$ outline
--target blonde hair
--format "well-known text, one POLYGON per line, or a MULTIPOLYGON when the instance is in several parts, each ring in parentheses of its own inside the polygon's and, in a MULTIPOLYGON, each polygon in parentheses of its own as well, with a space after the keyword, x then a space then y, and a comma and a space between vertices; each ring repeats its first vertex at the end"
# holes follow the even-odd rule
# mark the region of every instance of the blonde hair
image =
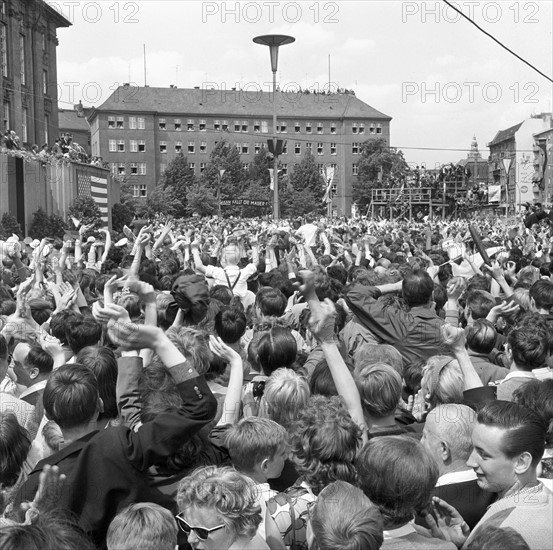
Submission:
POLYGON ((431 408, 441 404, 454 403, 463 403, 464 379, 459 363, 453 358, 448 356, 438 355, 429 358, 426 364, 423 368, 423 374, 421 384, 422 390, 425 397, 431 408))

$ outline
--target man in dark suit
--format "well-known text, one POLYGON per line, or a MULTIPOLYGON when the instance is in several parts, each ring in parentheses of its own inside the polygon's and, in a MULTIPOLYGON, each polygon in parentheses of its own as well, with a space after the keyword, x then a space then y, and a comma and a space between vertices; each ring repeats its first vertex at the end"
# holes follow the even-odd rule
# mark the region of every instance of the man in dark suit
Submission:
MULTIPOLYGON (((472 451, 471 433, 476 423, 476 413, 467 406, 458 404, 447 404, 438 406, 428 413, 421 442, 428 452, 437 462, 440 476, 433 493, 458 510, 461 515, 471 529, 475 526, 485 513, 488 507, 495 499, 495 495, 478 488, 476 474, 472 469, 467 467, 466 463, 472 451)), ((423 518, 417 517, 417 523, 425 525, 423 518)))
MULTIPOLYGON (((90 534, 97 545, 103 545, 109 523, 120 510, 131 503, 149 501, 171 508, 175 506, 173 502, 149 485, 147 472, 148 468, 176 452, 184 442, 212 420, 216 414, 217 403, 205 381, 186 360, 160 328, 140 325, 125 325, 117 323, 116 331, 109 331, 112 341, 119 339, 125 349, 149 347, 153 349, 169 369, 183 399, 184 405, 179 411, 161 414, 135 431, 123 425, 98 431, 96 425, 97 417, 104 407, 98 392, 98 384, 91 370, 83 365, 75 364, 64 365, 54 372, 46 385, 43 398, 46 415, 60 426, 66 445, 62 450, 38 463, 17 495, 16 504, 33 499, 38 486, 38 478, 45 464, 56 465, 67 478, 59 506, 76 514, 84 530, 90 534)), ((137 357, 123 357, 119 364, 120 374, 129 368, 137 368, 134 363, 142 361, 137 357)))

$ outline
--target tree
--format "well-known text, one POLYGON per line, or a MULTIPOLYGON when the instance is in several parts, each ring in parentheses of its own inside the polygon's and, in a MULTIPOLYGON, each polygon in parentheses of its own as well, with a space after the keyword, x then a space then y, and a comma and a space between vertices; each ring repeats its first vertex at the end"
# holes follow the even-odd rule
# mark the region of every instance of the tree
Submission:
POLYGON ((160 186, 156 186, 154 190, 149 194, 143 207, 138 213, 139 217, 144 217, 151 219, 158 215, 167 216, 174 215, 180 205, 174 194, 174 190, 171 186, 164 187, 160 186))
POLYGON ((361 157, 358 163, 358 175, 353 184, 353 200, 362 210, 369 206, 371 198, 371 190, 375 188, 395 186, 403 184, 409 172, 409 167, 403 156, 402 151, 397 151, 389 147, 385 139, 370 139, 364 142, 361 147, 361 157))
POLYGON ((187 206, 188 200, 187 195, 196 186, 196 178, 194 172, 190 167, 188 162, 188 158, 184 156, 181 151, 177 156, 167 167, 163 174, 160 182, 163 187, 171 187, 173 190, 173 196, 178 202, 175 212, 176 217, 184 217, 188 211, 187 206))
POLYGON ((186 215, 191 217, 193 214, 197 214, 201 216, 210 216, 216 214, 218 211, 218 203, 216 198, 211 189, 203 188, 198 184, 197 184, 187 192, 186 215))
POLYGON ((93 225, 91 231, 97 230, 103 227, 104 225, 101 212, 97 204, 91 196, 76 196, 71 207, 69 207, 68 214, 81 222, 80 224, 93 225))
POLYGON ((247 174, 247 179, 244 185, 245 188, 243 197, 252 200, 267 200, 269 203, 268 209, 264 209, 259 207, 246 206, 241 209, 242 216, 253 217, 264 215, 267 210, 271 211, 272 199, 272 191, 270 188, 270 174, 269 170, 273 164, 273 157, 268 153, 267 149, 263 148, 254 157, 247 174))
POLYGON ((125 225, 129 226, 134 217, 135 210, 134 210, 126 203, 115 203, 112 208, 112 227, 115 232, 122 232, 125 225))
POLYGON ((50 218, 40 206, 33 214, 33 218, 31 226, 29 232, 29 236, 34 239, 41 239, 45 237, 51 237, 52 230, 50 218))
POLYGON ((6 212, 2 217, 1 223, 1 227, 3 230, 4 238, 9 238, 14 234, 21 238, 23 237, 23 233, 20 225, 15 216, 11 214, 6 212))

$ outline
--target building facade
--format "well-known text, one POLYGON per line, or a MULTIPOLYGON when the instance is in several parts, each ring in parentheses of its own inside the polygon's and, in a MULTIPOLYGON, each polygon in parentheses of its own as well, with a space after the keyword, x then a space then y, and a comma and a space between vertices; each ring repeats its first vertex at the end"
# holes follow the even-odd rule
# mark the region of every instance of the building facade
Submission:
POLYGON ((534 134, 534 174, 532 180, 534 187, 534 191, 541 196, 540 202, 550 205, 553 203, 553 128, 548 129, 534 134))
POLYGON ((541 201, 539 190, 533 183, 534 169, 534 141, 533 134, 551 128, 551 113, 543 113, 531 117, 505 130, 500 130, 489 144, 490 154, 488 159, 490 175, 488 183, 501 186, 501 206, 508 210, 518 211, 525 202, 541 201))
POLYGON ((71 110, 67 109, 58 109, 59 127, 59 137, 70 138, 74 144, 76 143, 83 147, 87 155, 91 156, 91 138, 89 125, 84 115, 81 117, 76 109, 71 110))
POLYGON ((322 173, 330 166, 334 167, 334 180, 337 190, 333 200, 333 211, 339 215, 351 213, 352 187, 363 142, 369 139, 383 138, 390 144, 390 117, 359 100, 352 92, 331 94, 277 92, 274 100, 271 92, 230 90, 133 87, 125 85, 116 90, 106 102, 91 112, 88 119, 91 129, 91 153, 110 163, 114 175, 127 180, 133 185, 135 196, 145 196, 156 186, 168 164, 182 151, 197 176, 201 174, 215 145, 223 139, 238 149, 246 172, 254 157, 273 135, 273 101, 276 101, 278 139, 284 140, 284 150, 278 161, 282 176, 286 176, 308 151, 312 153, 322 173))
POLYGON ((58 99, 56 49, 58 44, 57 29, 61 27, 69 27, 71 23, 55 10, 42 0, 0 0, 0 103, 2 107, 2 132, 13 129, 19 137, 21 144, 52 144, 58 136, 58 114, 57 103, 58 99))
POLYGON ((467 180, 468 185, 483 185, 488 183, 489 174, 488 161, 484 159, 479 151, 478 144, 475 136, 474 135, 471 145, 471 149, 466 158, 459 161, 457 164, 470 171, 470 176, 467 180))

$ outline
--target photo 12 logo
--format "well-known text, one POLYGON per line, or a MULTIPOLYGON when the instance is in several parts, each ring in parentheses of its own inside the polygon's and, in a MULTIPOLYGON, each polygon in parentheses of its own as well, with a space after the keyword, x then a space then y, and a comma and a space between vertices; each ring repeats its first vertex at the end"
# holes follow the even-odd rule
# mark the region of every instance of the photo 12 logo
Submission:
POLYGON ((222 23, 232 22, 237 23, 255 23, 264 22, 273 23, 277 22, 296 23, 302 21, 314 23, 339 23, 338 16, 340 8, 338 2, 281 2, 275 1, 253 2, 213 2, 202 2, 202 23, 217 20, 222 23))
POLYGON ((139 6, 137 2, 100 2, 94 1, 90 2, 74 1, 59 1, 45 0, 47 5, 55 10, 68 20, 73 24, 77 21, 83 21, 87 23, 97 23, 102 20, 108 20, 114 23, 138 23, 139 6))

